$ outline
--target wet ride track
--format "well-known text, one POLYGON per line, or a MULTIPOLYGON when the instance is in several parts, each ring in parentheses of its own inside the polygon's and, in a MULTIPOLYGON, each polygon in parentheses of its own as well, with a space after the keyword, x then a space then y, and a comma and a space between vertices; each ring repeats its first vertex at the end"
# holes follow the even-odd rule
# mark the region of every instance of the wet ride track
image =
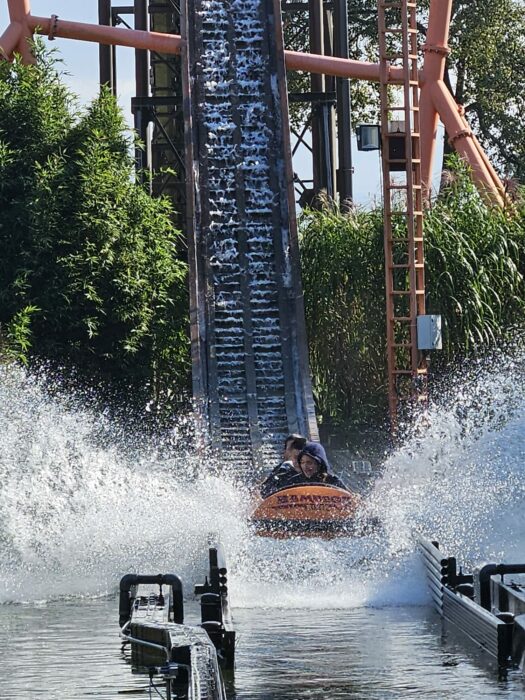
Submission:
POLYGON ((278 457, 286 433, 299 432, 316 438, 317 430, 308 366, 293 191, 284 60, 279 3, 272 0, 188 0, 183 11, 183 31, 188 41, 184 64, 186 144, 186 167, 188 186, 188 218, 191 300, 192 355, 195 397, 213 446, 242 467, 261 466, 278 457))

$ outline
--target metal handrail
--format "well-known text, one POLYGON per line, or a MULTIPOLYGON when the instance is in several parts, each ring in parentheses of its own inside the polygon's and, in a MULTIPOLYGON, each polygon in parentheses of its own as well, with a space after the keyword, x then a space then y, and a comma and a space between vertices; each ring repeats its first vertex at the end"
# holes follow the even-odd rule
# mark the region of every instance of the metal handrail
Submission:
POLYGON ((119 637, 131 643, 135 643, 143 646, 156 649, 164 652, 166 656, 166 662, 169 663, 170 661, 170 651, 167 647, 151 642, 144 640, 139 639, 125 634, 125 630, 130 626, 132 620, 128 620, 122 628, 120 629, 119 633, 119 637))

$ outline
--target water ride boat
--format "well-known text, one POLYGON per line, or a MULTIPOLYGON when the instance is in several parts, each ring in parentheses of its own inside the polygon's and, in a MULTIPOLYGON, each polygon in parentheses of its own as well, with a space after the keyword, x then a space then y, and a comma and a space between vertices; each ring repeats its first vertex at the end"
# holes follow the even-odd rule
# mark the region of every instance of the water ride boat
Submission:
POLYGON ((337 486, 319 483, 301 484, 284 487, 259 500, 251 516, 251 520, 259 536, 283 539, 300 536, 305 537, 316 537, 328 539, 356 534, 359 528, 356 515, 362 503, 362 499, 358 494, 337 486))

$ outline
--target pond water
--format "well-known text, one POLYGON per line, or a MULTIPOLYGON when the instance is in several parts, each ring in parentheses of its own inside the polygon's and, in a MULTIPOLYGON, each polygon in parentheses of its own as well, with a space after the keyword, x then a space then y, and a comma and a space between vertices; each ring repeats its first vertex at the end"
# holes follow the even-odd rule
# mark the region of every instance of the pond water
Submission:
MULTIPOLYGON (((316 610, 240 609, 234 611, 238 639, 235 677, 228 680, 228 696, 240 700, 284 700, 334 698, 380 700, 390 698, 428 697, 437 699, 525 698, 525 682, 522 674, 513 671, 504 678, 498 676, 485 657, 465 648, 451 635, 443 632, 440 620, 426 607, 368 608, 316 610)), ((115 699, 127 696, 148 698, 148 678, 133 674, 121 651, 118 636, 118 604, 115 597, 90 600, 66 600, 36 605, 1 606, 0 611, 0 651, 3 661, 0 679, 0 698, 40 698, 44 700, 88 698, 115 699)))

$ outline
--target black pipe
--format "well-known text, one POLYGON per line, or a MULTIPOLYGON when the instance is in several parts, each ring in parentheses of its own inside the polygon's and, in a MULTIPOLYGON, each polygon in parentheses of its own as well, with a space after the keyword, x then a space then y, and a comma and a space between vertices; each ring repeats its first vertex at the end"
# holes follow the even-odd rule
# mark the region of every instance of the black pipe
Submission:
MULTIPOLYGON (((136 97, 148 97, 149 91, 148 50, 135 49, 135 63, 136 97)), ((148 13, 147 0, 134 0, 134 26, 136 30, 148 31, 148 13)))
MULTIPOLYGON (((149 168, 148 126, 150 119, 150 110, 142 106, 134 112, 134 127, 143 146, 135 148, 135 153, 136 169, 140 175, 141 180, 144 180, 143 175, 149 168)), ((143 97, 147 98, 149 95, 149 53, 147 50, 135 49, 135 67, 136 97, 143 97)), ((148 31, 148 0, 134 0, 134 26, 136 30, 148 31)))
MULTIPOLYGON (((100 85, 107 85, 115 93, 114 79, 113 52, 111 45, 99 44, 99 75, 100 85)), ((111 26, 111 0, 98 0, 98 20, 100 25, 111 26)))
POLYGON ((479 594, 475 597, 479 598, 476 602, 484 608, 490 611, 492 606, 491 599, 490 580, 492 575, 501 575, 502 577, 507 574, 520 574, 525 573, 525 564, 497 564, 489 563, 477 571, 475 575, 478 579, 479 583, 479 594))
MULTIPOLYGON (((353 199, 353 186, 352 177, 353 173, 351 135, 352 128, 350 80, 343 78, 336 78, 337 107, 337 129, 338 151, 338 181, 337 186, 340 204, 353 199)), ((348 30, 348 11, 347 0, 335 0, 334 9, 334 24, 337 29, 334 39, 334 55, 345 59, 349 59, 348 30)))
POLYGON ((143 575, 137 574, 127 574, 120 580, 119 615, 119 623, 121 628, 131 619, 132 599, 129 594, 132 587, 142 584, 156 584, 160 586, 165 585, 171 586, 172 590, 173 612, 173 622, 180 624, 184 624, 184 618, 183 595, 182 583, 179 577, 174 574, 143 575))

